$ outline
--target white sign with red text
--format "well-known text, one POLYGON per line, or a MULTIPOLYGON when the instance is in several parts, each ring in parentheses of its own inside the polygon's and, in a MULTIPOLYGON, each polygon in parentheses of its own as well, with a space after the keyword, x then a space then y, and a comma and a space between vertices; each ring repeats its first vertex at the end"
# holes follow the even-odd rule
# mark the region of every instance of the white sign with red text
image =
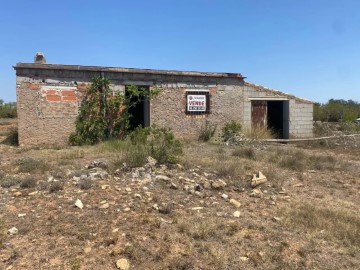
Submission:
POLYGON ((201 95, 197 94, 197 95, 188 94, 187 97, 187 111, 192 112, 205 112, 206 110, 206 95, 201 95))

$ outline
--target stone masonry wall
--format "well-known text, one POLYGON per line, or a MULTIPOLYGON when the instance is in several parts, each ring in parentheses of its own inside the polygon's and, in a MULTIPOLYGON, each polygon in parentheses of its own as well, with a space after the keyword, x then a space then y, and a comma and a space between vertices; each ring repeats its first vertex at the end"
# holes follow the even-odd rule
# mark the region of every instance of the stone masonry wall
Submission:
MULTIPOLYGON (((114 91, 125 91, 125 85, 135 84, 163 88, 161 94, 150 103, 150 124, 165 127, 171 128, 177 136, 189 138, 197 138, 200 130, 204 125, 206 121, 218 126, 219 131, 224 122, 231 120, 242 121, 243 104, 241 88, 242 80, 238 78, 206 77, 198 76, 180 76, 161 74, 146 74, 111 72, 103 74, 113 82, 110 86, 114 91), (186 90, 200 90, 210 90, 210 115, 185 115, 186 103, 185 97, 186 90)), ((17 68, 17 93, 19 128, 19 139, 20 145, 63 145, 67 143, 69 135, 75 130, 75 122, 79 107, 85 90, 94 75, 101 75, 101 72, 64 70, 17 68)))
POLYGON ((237 85, 205 84, 199 84, 195 85, 190 83, 186 84, 163 84, 159 85, 163 90, 159 96, 152 101, 150 107, 151 123, 159 126, 171 128, 176 135, 184 138, 197 139, 200 133, 201 128, 205 127, 206 121, 211 125, 216 126, 219 133, 224 123, 233 120, 241 122, 243 117, 243 106, 241 85, 236 81, 237 85), (186 115, 186 91, 195 91, 197 90, 209 90, 210 94, 210 114, 202 115, 186 115))
POLYGON ((224 124, 232 119, 242 123, 244 127, 251 127, 251 98, 278 97, 284 97, 289 100, 290 134, 297 137, 312 137, 312 103, 274 90, 244 82, 241 78, 214 76, 206 76, 182 75, 149 73, 123 72, 109 70, 103 73, 94 69, 86 70, 16 67, 17 77, 17 94, 19 129, 19 141, 21 145, 63 145, 67 143, 69 135, 75 130, 75 122, 84 92, 95 75, 104 75, 110 79, 113 91, 125 91, 125 86, 131 84, 162 88, 161 94, 150 102, 150 124, 172 129, 176 135, 185 138, 198 138, 201 128, 205 126, 207 121, 212 125, 216 125, 218 133, 224 124), (186 115, 186 91, 200 91, 207 90, 210 94, 210 113, 205 115, 186 115))

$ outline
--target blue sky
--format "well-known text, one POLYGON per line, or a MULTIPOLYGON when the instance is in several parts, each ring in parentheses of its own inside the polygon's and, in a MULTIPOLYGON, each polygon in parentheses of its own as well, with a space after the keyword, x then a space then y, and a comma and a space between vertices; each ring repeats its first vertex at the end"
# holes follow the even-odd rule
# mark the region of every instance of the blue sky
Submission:
POLYGON ((199 71, 234 72, 243 74, 249 81, 319 102, 325 102, 331 98, 360 100, 360 1, 356 0, 243 0, 134 0, 130 1, 112 0, 63 0, 59 1, 39 0, 2 0, 0 12, 0 98, 6 101, 16 101, 15 72, 12 67, 18 62, 32 62, 36 52, 43 52, 49 64, 72 64, 199 71))

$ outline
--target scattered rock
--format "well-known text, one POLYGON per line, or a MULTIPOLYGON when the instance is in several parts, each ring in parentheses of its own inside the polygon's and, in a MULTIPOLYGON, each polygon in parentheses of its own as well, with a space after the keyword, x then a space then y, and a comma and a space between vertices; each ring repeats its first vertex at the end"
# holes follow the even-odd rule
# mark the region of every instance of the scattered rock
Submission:
POLYGON ((75 206, 81 209, 83 209, 83 204, 81 200, 79 199, 77 199, 75 203, 75 206))
POLYGON ((18 229, 15 227, 13 227, 9 229, 8 232, 10 235, 14 235, 18 233, 18 229))
POLYGON ((258 174, 253 174, 253 177, 251 181, 251 187, 253 187, 253 188, 258 186, 268 181, 267 180, 267 179, 265 175, 260 171, 259 170, 258 174))
POLYGON ((225 200, 229 199, 228 198, 228 195, 224 193, 224 194, 221 195, 221 198, 225 200))
POLYGON ((176 164, 176 168, 179 170, 184 170, 184 167, 180 164, 176 164))
POLYGON ((207 181, 203 183, 203 188, 206 189, 210 189, 211 188, 211 184, 207 181))
POLYGON ((294 184, 293 187, 302 187, 305 185, 302 183, 296 183, 298 184, 294 184))
POLYGON ((130 267, 130 265, 127 259, 123 258, 122 258, 116 261, 116 267, 121 270, 128 270, 130 267))
POLYGON ((103 204, 102 204, 98 207, 101 209, 105 209, 109 208, 109 203, 105 203, 103 204))
POLYGON ((18 191, 12 194, 14 195, 12 196, 16 197, 20 197, 22 194, 22 193, 18 191))
POLYGON ((150 156, 147 158, 147 164, 152 167, 155 167, 157 163, 157 160, 150 156))
POLYGON ((235 211, 233 214, 234 217, 239 218, 240 216, 240 211, 235 211))
POLYGON ((229 202, 235 206, 238 207, 242 206, 240 205, 242 204, 238 201, 234 199, 230 199, 230 201, 229 202))
POLYGON ((272 220, 276 222, 282 221, 281 220, 281 218, 279 217, 273 217, 272 220))
POLYGON ((195 211, 200 210, 201 210, 205 207, 192 207, 194 208, 190 208, 190 209, 195 211))
POLYGON ((250 197, 261 198, 263 198, 263 192, 259 189, 253 189, 250 195, 250 197))
POLYGON ((171 182, 170 187, 172 189, 176 189, 174 190, 178 189, 178 187, 175 183, 171 182))
POLYGON ((109 188, 111 186, 109 185, 105 184, 101 186, 101 189, 104 190, 109 188))
POLYGON ((106 169, 107 167, 107 163, 106 165, 105 161, 99 160, 94 160, 94 161, 90 163, 87 167, 89 169, 95 168, 99 168, 106 169))
POLYGON ((170 181, 170 178, 168 176, 164 175, 156 175, 155 180, 170 181))
POLYGON ((227 185, 226 182, 220 179, 216 180, 215 180, 211 182, 211 187, 214 189, 224 189, 226 186, 227 185))

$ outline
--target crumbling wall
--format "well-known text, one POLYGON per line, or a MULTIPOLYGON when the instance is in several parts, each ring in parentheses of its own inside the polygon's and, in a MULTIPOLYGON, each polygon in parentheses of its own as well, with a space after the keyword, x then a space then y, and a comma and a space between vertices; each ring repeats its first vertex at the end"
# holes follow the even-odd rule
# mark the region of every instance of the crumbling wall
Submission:
POLYGON ((99 71, 37 68, 23 68, 17 67, 17 93, 19 128, 19 144, 24 145, 63 145, 67 143, 69 135, 75 130, 75 122, 85 89, 91 82, 91 78, 97 75, 104 75, 110 79, 113 91, 125 91, 125 85, 135 84, 139 86, 143 85, 162 88, 161 94, 150 102, 150 124, 172 129, 177 136, 187 138, 198 138, 201 127, 205 126, 206 121, 213 125, 217 125, 219 131, 225 122, 232 120, 241 121, 243 117, 242 96, 241 86, 243 82, 238 78, 229 78, 194 76, 178 76, 163 74, 133 73, 126 73, 113 71, 103 72, 99 71), (203 115, 186 115, 186 90, 210 90, 210 113, 203 115))

